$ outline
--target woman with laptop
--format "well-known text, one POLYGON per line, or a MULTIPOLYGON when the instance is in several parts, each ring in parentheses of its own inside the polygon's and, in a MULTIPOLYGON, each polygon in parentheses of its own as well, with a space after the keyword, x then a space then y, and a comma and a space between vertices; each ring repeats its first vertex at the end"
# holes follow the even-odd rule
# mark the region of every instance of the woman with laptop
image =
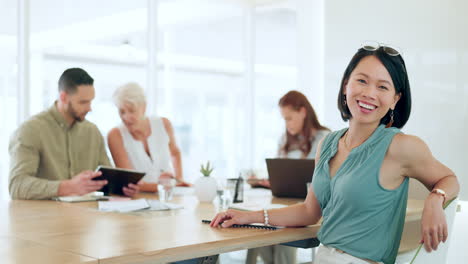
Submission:
MULTIPOLYGON (((321 125, 312 106, 304 94, 293 90, 285 94, 279 101, 280 112, 285 122, 285 133, 281 136, 278 147, 277 158, 302 159, 314 159, 317 149, 318 143, 331 131, 326 127, 321 125)), ((270 188, 270 184, 268 180, 251 181, 253 187, 261 187, 270 188)))
POLYGON ((114 101, 119 110, 119 114, 123 124, 118 127, 113 128, 108 135, 108 144, 116 167, 121 168, 133 169, 145 172, 145 177, 139 182, 140 191, 157 192, 157 183, 160 178, 175 178, 178 186, 191 186, 183 180, 181 154, 175 140, 174 132, 171 123, 167 118, 155 117, 147 117, 145 113, 146 107, 146 99, 142 87, 135 83, 128 83, 118 88, 115 92, 113 96, 114 101), (175 171, 175 175, 169 172, 171 169, 171 161, 175 171))
MULTIPOLYGON (((286 131, 282 136, 278 148, 278 157, 292 159, 314 159, 317 149, 318 144, 331 130, 321 125, 312 106, 304 94, 297 91, 288 91, 278 102, 282 116, 285 122, 286 131)), ((256 263, 257 255, 260 255, 265 263, 291 263, 295 262, 297 248, 281 245, 273 245, 249 250, 246 264, 252 264, 256 263)), ((258 180, 252 187, 259 186, 267 188, 271 188, 269 180, 258 180)))
POLYGON ((433 157, 427 145, 418 137, 404 134, 399 130, 406 124, 410 114, 411 104, 410 87, 406 68, 403 58, 396 49, 379 43, 366 43, 354 55, 344 73, 338 95, 338 108, 344 121, 349 121, 349 128, 333 132, 319 143, 316 158, 316 167, 311 188, 306 199, 303 203, 279 209, 250 212, 231 210, 217 214, 210 225, 228 227, 234 224, 263 223, 267 225, 290 226, 304 226, 317 223, 323 217, 318 237, 321 242, 314 263, 319 264, 352 263, 358 264, 377 263, 394 264, 397 255, 406 215, 409 178, 417 179, 431 191, 425 201, 421 222, 422 240, 427 251, 436 250, 440 242, 445 242, 448 236, 443 204, 456 196, 459 191, 459 183, 453 172, 433 157))

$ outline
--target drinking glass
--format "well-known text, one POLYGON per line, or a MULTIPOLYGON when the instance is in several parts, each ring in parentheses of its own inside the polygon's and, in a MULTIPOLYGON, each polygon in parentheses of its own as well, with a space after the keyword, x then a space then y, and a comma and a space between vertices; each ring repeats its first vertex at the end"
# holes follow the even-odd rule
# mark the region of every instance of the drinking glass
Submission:
POLYGON ((167 202, 171 200, 172 200, 175 184, 176 186, 176 180, 172 178, 160 178, 158 182, 158 190, 159 200, 162 202, 167 202))

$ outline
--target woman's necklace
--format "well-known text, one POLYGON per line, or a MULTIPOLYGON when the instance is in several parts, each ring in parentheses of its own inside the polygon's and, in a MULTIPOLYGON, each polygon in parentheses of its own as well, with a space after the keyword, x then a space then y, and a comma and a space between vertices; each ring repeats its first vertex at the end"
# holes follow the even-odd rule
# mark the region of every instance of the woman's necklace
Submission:
POLYGON ((345 147, 348 151, 352 150, 348 147, 347 141, 348 131, 347 131, 344 137, 344 143, 345 147))
MULTIPOLYGON (((352 148, 348 146, 347 141, 347 136, 348 138, 349 129, 345 134, 345 136, 343 137, 345 148, 349 151, 350 151, 354 148, 357 147, 363 143, 358 144, 357 146, 353 147, 352 148)), ((364 143, 366 140, 368 139, 364 140, 364 143)))

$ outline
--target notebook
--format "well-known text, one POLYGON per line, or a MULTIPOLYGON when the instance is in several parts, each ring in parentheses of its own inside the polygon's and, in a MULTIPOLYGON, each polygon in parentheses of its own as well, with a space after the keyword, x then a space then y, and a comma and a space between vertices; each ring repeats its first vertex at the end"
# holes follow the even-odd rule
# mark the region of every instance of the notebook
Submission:
MULTIPOLYGON (((284 227, 270 226, 266 226, 262 224, 244 224, 238 225, 240 224, 235 224, 230 227, 237 228, 247 228, 260 229, 275 230, 283 228, 284 227)), ((212 222, 209 220, 202 220, 202 223, 210 224, 212 222)))
POLYGON ((307 182, 311 182, 315 166, 315 159, 266 159, 266 161, 269 178, 272 194, 277 197, 294 198, 305 198, 307 194, 307 182))

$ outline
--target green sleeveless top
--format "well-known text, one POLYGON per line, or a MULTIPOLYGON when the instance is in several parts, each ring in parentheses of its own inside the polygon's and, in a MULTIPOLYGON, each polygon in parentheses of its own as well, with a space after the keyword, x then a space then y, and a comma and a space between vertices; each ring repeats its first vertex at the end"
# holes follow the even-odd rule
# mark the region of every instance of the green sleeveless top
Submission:
POLYGON ((382 163, 388 148, 395 134, 400 133, 398 128, 386 128, 381 124, 364 143, 352 150, 333 178, 330 178, 329 160, 337 153, 339 139, 343 136, 347 129, 343 129, 329 134, 322 143, 320 158, 315 170, 313 180, 313 189, 322 210, 323 221, 317 237, 322 244, 342 250, 353 256, 387 264, 394 263, 397 255, 405 219, 407 203, 408 187, 408 177, 396 190, 388 190, 381 186, 379 180, 379 174, 382 163))

